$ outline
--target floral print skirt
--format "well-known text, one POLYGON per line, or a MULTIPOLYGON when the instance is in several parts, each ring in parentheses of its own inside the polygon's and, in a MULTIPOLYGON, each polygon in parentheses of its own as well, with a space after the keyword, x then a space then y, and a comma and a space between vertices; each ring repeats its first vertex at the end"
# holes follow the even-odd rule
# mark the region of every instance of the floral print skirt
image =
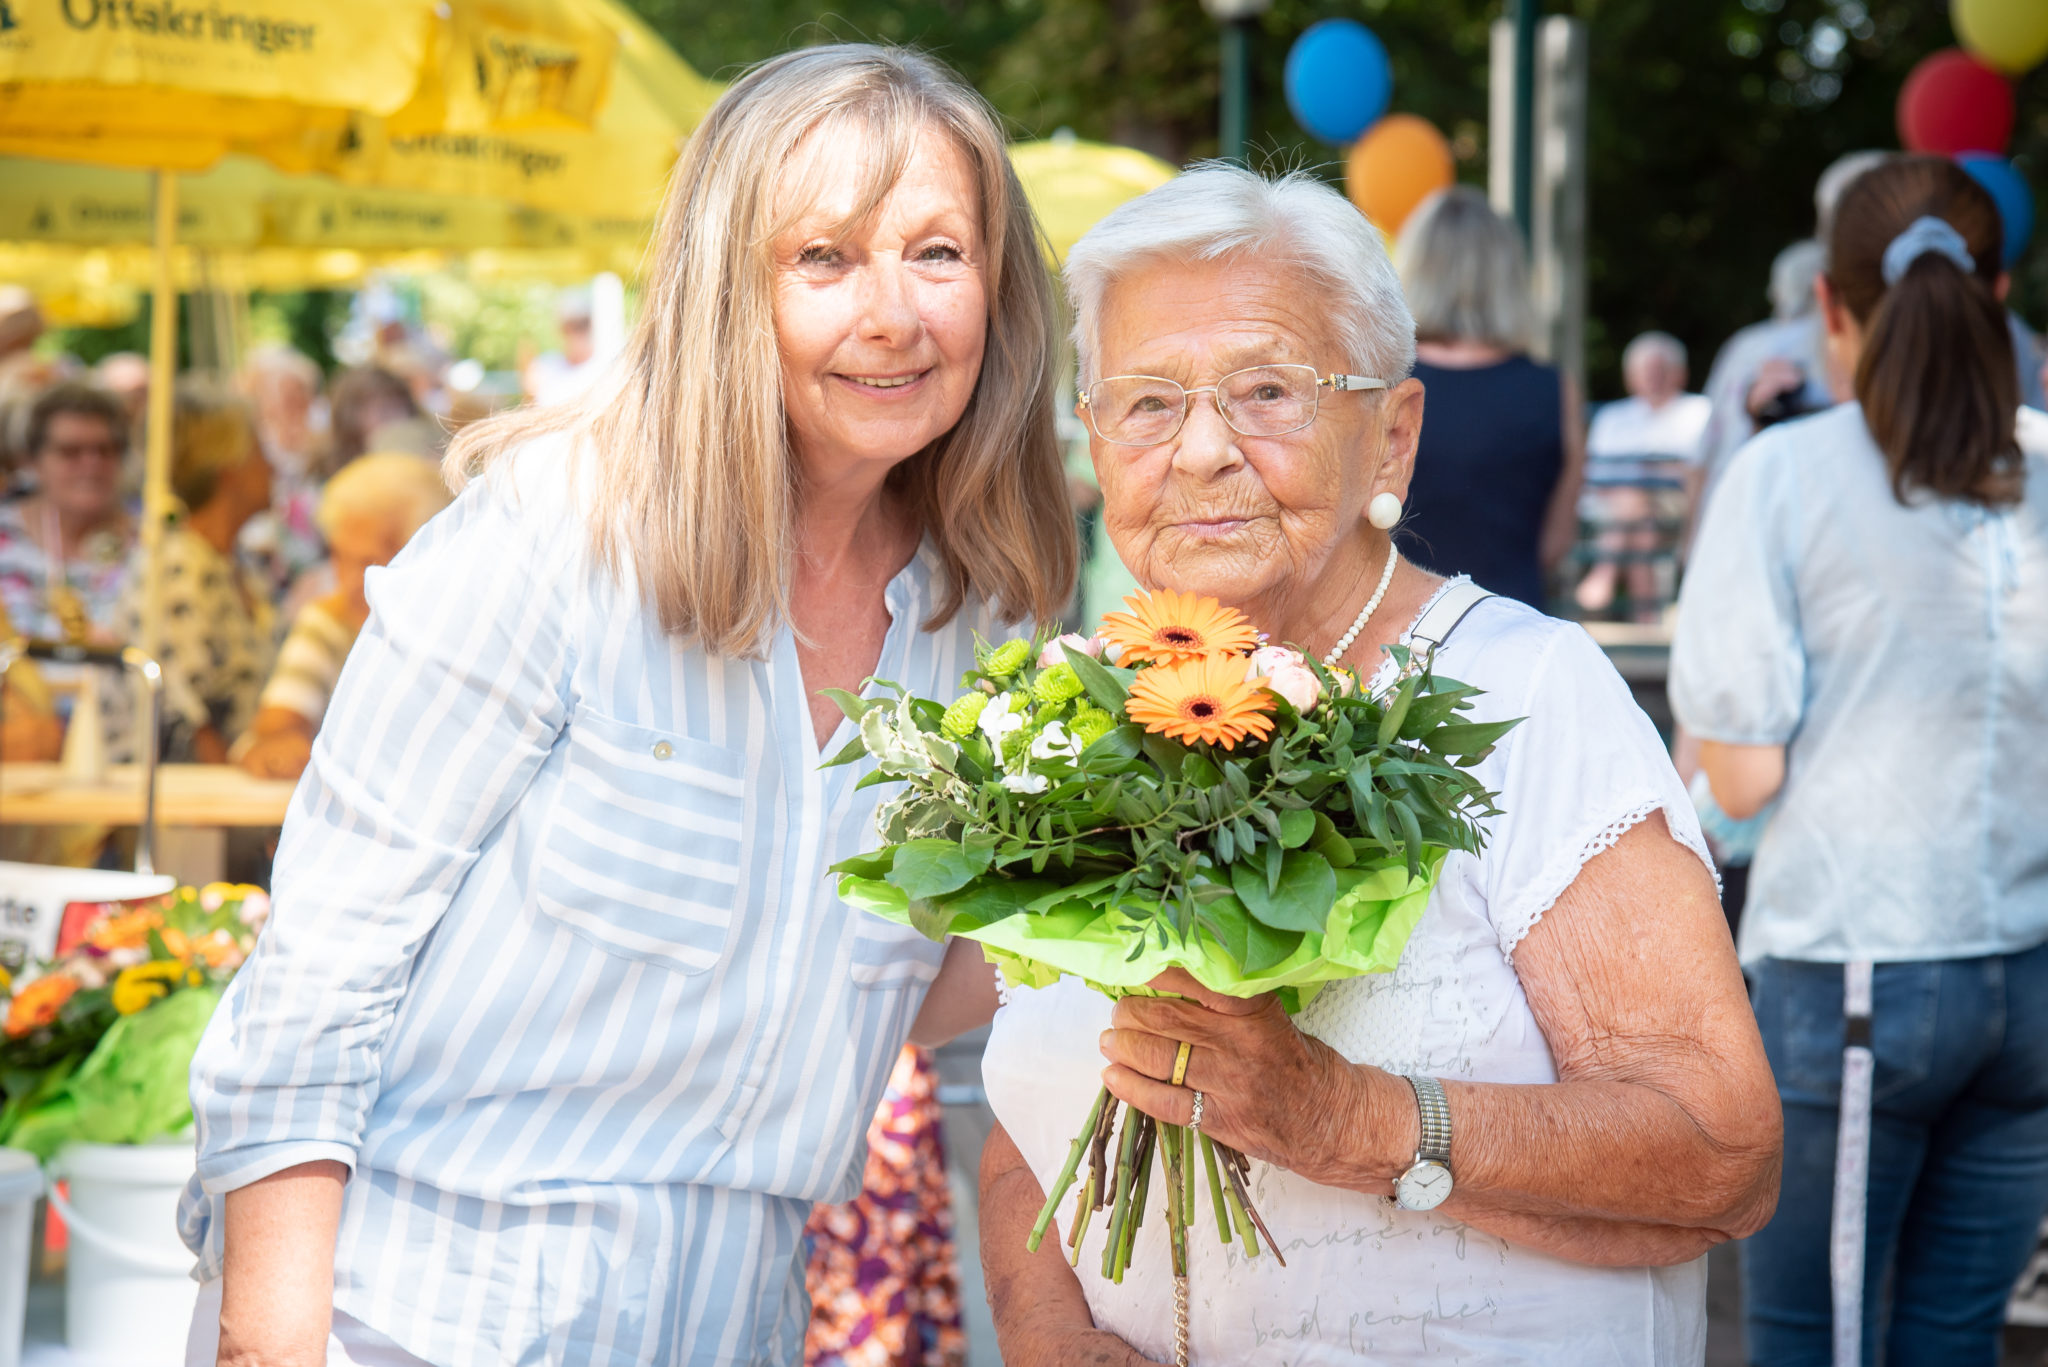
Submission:
POLYGON ((910 1045, 901 1054, 868 1133, 869 1151, 861 1193, 844 1206, 817 1205, 806 1228, 811 1245, 806 1281, 813 1308, 806 1339, 806 1367, 959 1367, 966 1360, 935 1070, 928 1052, 910 1045))

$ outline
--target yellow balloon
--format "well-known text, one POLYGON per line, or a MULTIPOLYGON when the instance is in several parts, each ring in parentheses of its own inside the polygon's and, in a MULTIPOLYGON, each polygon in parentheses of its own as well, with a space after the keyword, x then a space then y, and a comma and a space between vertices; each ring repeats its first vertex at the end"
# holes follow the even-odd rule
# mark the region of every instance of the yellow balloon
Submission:
POLYGON ((2048 4, 2041 0, 1953 0, 1952 23, 1961 45, 1988 65, 2013 74, 2024 73, 2048 57, 2048 4))
POLYGON ((1444 136, 1427 120, 1413 114, 1397 113, 1386 116, 1371 127, 1353 147, 1347 159, 1347 191, 1353 203, 1388 237, 1398 233, 1409 214, 1429 195, 1455 182, 1453 154, 1444 136))

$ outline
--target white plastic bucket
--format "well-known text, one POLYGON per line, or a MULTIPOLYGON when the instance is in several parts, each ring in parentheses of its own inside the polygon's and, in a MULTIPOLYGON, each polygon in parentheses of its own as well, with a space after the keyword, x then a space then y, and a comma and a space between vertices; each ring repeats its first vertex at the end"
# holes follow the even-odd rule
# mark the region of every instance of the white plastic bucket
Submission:
POLYGON ((54 957, 66 905, 72 902, 99 902, 143 898, 173 891, 177 881, 168 875, 149 875, 0 862, 0 966, 17 973, 26 963, 54 957))
POLYGON ((34 1206, 43 1189, 42 1173, 35 1156, 18 1149, 0 1148, 0 1367, 18 1367, 21 1355, 27 1290, 31 1266, 34 1206))
POLYGON ((78 1358, 139 1367, 178 1367, 182 1360, 199 1287, 190 1275, 195 1261, 180 1239, 175 1221, 179 1197, 195 1170, 194 1151, 189 1142, 148 1145, 70 1144, 51 1164, 50 1199, 67 1224, 72 1242, 67 1263, 66 1342, 78 1358), (69 1200, 55 1191, 57 1180, 69 1180, 69 1200))

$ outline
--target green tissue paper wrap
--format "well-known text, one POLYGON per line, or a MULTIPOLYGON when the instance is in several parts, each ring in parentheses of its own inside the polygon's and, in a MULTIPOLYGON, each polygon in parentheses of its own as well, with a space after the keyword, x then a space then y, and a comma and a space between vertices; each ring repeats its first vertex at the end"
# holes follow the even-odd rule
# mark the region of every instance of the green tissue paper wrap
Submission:
MULTIPOLYGON (((1055 890, 1031 902, 1026 910, 985 923, 966 910, 953 915, 946 932, 978 941, 1012 987, 1047 987, 1063 975, 1077 976, 1112 997, 1134 993, 1169 968, 1183 968, 1210 990, 1239 997, 1289 990, 1291 1008, 1300 1009, 1329 981, 1392 970, 1424 911, 1447 851, 1436 847, 1423 859, 1418 877, 1410 879, 1404 861, 1388 860, 1338 871, 1338 895, 1321 933, 1307 932, 1293 952, 1271 967, 1248 973, 1207 928, 1198 925, 1184 942, 1148 936, 1134 958, 1132 934, 1102 899, 1100 884, 1055 890)), ((888 882, 847 874, 839 882, 839 896, 850 904, 900 925, 912 926, 908 894, 888 882)))
POLYGON ((64 1144, 75 1141, 103 1143, 142 1143, 183 1132, 192 1122, 187 1080, 196 1047, 220 997, 210 986, 179 990, 137 1013, 117 1019, 92 1052, 53 1097, 27 1114, 8 1142, 47 1161, 64 1144))

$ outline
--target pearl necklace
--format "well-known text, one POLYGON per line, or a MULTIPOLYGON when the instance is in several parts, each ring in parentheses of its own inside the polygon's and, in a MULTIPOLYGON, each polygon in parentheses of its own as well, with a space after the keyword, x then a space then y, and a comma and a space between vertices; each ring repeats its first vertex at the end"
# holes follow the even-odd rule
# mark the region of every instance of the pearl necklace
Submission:
POLYGON ((1398 553, 1390 540, 1389 553, 1376 589, 1345 633, 1341 636, 1331 651, 1324 656, 1322 663, 1326 669, 1334 669, 1367 624, 1386 594, 1398 559, 1398 553))

